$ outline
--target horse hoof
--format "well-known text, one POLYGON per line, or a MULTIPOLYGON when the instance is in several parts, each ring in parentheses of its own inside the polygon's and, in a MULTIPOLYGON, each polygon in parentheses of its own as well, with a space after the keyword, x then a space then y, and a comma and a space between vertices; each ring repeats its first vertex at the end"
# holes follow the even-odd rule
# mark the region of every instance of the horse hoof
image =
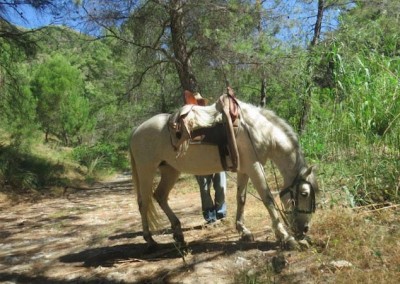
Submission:
POLYGON ((182 234, 175 234, 174 233, 173 238, 176 243, 185 244, 184 237, 182 234))
POLYGON ((148 243, 146 250, 147 253, 151 253, 155 252, 158 248, 158 244, 155 242, 153 243, 148 243))
POLYGON ((242 234, 242 237, 241 235, 240 241, 245 242, 254 242, 254 236, 251 234, 242 234))
POLYGON ((186 254, 188 250, 188 246, 186 242, 177 242, 175 243, 174 244, 174 245, 176 249, 184 254, 186 254))
POLYGON ((288 250, 298 250, 300 249, 300 245, 299 244, 295 239, 291 237, 292 238, 290 238, 283 243, 283 249, 288 250))
POLYGON ((175 248, 179 254, 183 257, 189 253, 189 251, 190 251, 188 246, 186 242, 177 242, 173 243, 175 248))
POLYGON ((298 241, 298 243, 300 247, 301 250, 305 250, 309 248, 310 248, 310 246, 309 242, 305 239, 298 241))

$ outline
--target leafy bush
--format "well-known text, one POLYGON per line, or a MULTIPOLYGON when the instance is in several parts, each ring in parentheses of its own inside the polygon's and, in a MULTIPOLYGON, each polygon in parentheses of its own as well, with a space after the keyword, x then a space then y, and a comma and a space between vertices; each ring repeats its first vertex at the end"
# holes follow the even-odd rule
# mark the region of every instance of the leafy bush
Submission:
POLYGON ((123 169, 127 167, 127 160, 124 153, 118 151, 117 147, 113 145, 104 143, 99 143, 93 146, 82 145, 75 148, 72 153, 73 158, 82 165, 86 166, 90 173, 97 169, 106 169, 108 168, 123 169))
POLYGON ((21 149, 10 146, 0 146, 0 189, 4 189, 6 187, 10 187, 17 190, 38 189, 41 187, 50 183, 54 183, 58 174, 64 170, 63 166, 53 164, 46 160, 37 157, 28 152, 21 151, 21 149))

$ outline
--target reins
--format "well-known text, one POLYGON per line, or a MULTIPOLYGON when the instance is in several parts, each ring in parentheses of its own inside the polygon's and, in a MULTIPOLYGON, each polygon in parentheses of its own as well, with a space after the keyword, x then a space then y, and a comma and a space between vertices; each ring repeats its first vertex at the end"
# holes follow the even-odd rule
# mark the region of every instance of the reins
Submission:
MULTIPOLYGON (((274 207, 279 213, 279 214, 287 227, 288 226, 290 229, 289 222, 287 219, 287 218, 284 213, 287 212, 277 204, 274 197, 272 195, 272 199, 274 206, 274 207)), ((246 188, 246 193, 250 194, 252 196, 256 199, 262 202, 264 201, 259 197, 251 192, 248 192, 246 188)), ((235 178, 227 173, 227 174, 230 178, 235 179, 235 178)), ((265 172, 263 170, 263 174, 266 181, 266 179, 265 172)), ((268 188, 269 189, 268 183, 266 183, 268 188)), ((237 179, 236 182, 237 184, 237 179)), ((247 188, 247 183, 246 186, 247 188)), ((273 194, 272 192, 271 194, 273 194)), ((275 192, 274 194, 276 194, 275 192)))

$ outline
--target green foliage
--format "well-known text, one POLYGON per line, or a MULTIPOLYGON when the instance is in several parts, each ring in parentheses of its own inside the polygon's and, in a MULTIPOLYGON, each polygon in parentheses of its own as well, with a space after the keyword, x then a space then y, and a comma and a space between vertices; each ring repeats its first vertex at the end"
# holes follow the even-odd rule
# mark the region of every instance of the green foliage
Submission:
POLYGON ((32 138, 34 138, 37 129, 36 114, 36 100, 32 94, 29 87, 29 81, 30 77, 28 65, 23 63, 15 62, 24 58, 21 53, 15 50, 8 44, 0 41, 0 45, 3 51, 0 55, 0 63, 2 63, 0 70, 0 78, 2 81, 0 84, 0 98, 1 102, 0 107, 0 127, 7 131, 10 135, 12 145, 19 147, 28 147, 32 138))
POLYGON ((39 66, 32 83, 32 90, 37 99, 38 104, 37 107, 38 118, 42 128, 47 134, 53 134, 63 140, 67 146, 71 143, 70 139, 75 138, 79 140, 81 135, 86 131, 90 129, 91 123, 89 113, 89 100, 83 96, 84 88, 84 84, 80 70, 70 64, 64 56, 57 54, 39 66))
POLYGON ((318 156, 323 172, 330 173, 325 181, 332 188, 339 188, 350 205, 355 206, 383 202, 400 202, 399 192, 400 122, 400 101, 399 84, 400 60, 398 32, 391 28, 400 19, 385 9, 396 3, 389 1, 382 6, 372 1, 355 7, 350 13, 342 18, 341 29, 330 39, 316 49, 312 63, 319 65, 315 77, 320 88, 313 88, 314 96, 312 102, 313 113, 308 129, 302 138, 307 155, 314 158, 318 156))
POLYGON ((126 169, 128 166, 125 152, 118 151, 115 145, 103 143, 99 143, 93 146, 79 146, 75 148, 72 153, 73 158, 82 165, 86 166, 91 174, 96 170, 100 170, 109 168, 118 169, 126 169))
POLYGON ((10 146, 0 146, 0 190, 4 190, 8 187, 21 191, 31 189, 39 189, 46 185, 55 183, 59 174, 65 169, 60 165, 56 165, 48 161, 48 160, 37 157, 26 151, 21 151, 21 149, 10 146))
POLYGON ((342 104, 346 103, 347 109, 346 114, 356 127, 369 136, 373 136, 377 135, 382 136, 389 133, 397 120, 396 116, 400 111, 400 94, 398 88, 398 78, 396 74, 400 70, 398 64, 394 64, 393 59, 374 53, 370 53, 367 58, 357 55, 345 58, 340 62, 336 76, 339 87, 338 94, 342 99, 342 104))

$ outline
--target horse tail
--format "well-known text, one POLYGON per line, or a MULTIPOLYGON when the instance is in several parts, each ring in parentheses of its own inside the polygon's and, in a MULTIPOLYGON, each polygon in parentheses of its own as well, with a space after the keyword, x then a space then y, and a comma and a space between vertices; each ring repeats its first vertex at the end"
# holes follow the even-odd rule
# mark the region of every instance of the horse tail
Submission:
POLYGON ((138 204, 141 208, 143 201, 148 202, 146 216, 147 214, 147 221, 149 225, 150 231, 157 231, 160 226, 158 221, 160 216, 155 206, 153 195, 153 189, 145 190, 140 187, 139 176, 137 170, 136 162, 133 154, 131 144, 129 150, 131 165, 132 179, 134 190, 136 190, 138 204))
POLYGON ((132 176, 133 188, 137 190, 136 191, 138 199, 139 200, 141 199, 139 186, 139 182, 137 170, 135 160, 132 151, 131 147, 129 148, 131 167, 132 176))

